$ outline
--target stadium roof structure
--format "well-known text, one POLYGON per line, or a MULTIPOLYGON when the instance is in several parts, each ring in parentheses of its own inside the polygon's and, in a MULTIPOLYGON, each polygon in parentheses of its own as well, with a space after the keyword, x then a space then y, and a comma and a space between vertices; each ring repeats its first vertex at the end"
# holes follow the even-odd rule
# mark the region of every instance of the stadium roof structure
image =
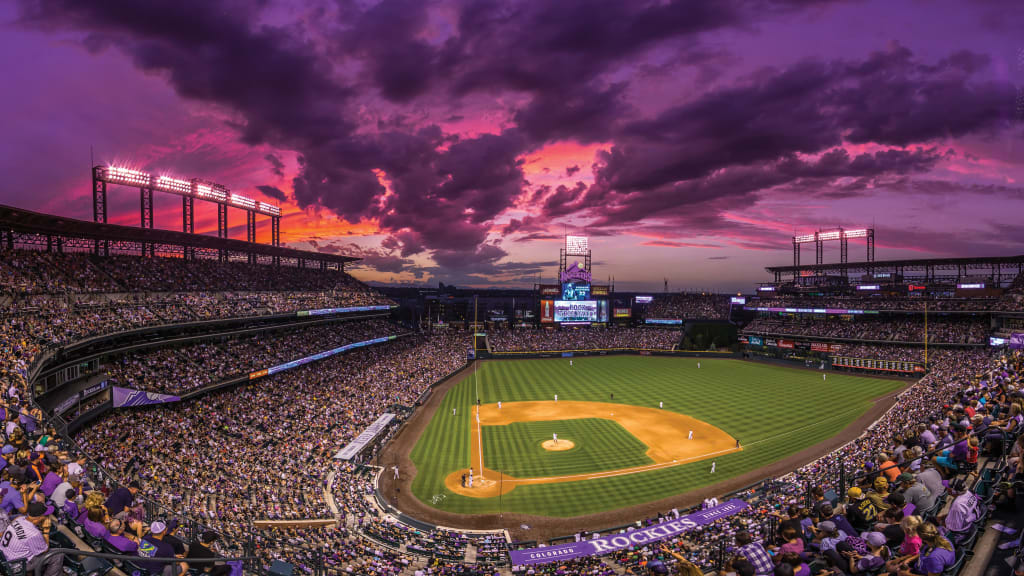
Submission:
POLYGON ((953 281, 975 277, 986 276, 998 283, 1011 281, 1015 276, 1024 272, 1024 255, 1010 256, 949 258, 939 259, 918 259, 817 264, 790 266, 766 267, 767 271, 774 275, 776 284, 782 282, 782 278, 787 275, 795 279, 807 276, 847 276, 859 274, 872 274, 889 273, 895 275, 911 277, 923 281, 953 281))
POLYGON ((29 211, 0 204, 0 240, 9 250, 17 246, 45 246, 49 249, 82 251, 86 249, 99 253, 115 252, 141 254, 156 252, 192 258, 198 254, 224 259, 247 258, 251 262, 270 261, 274 263, 290 262, 302 267, 314 262, 322 268, 334 265, 343 270, 344 264, 361 260, 356 257, 307 251, 219 237, 148 228, 140 228, 79 220, 29 211))

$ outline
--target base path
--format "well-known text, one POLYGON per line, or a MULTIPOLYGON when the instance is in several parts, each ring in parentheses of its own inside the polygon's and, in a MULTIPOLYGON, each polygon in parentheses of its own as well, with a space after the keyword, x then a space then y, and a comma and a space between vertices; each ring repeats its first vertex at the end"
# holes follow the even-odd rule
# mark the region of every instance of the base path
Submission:
MULTIPOLYGON (((489 498, 508 493, 517 486, 580 481, 641 473, 693 462, 741 450, 737 448, 735 439, 717 427, 689 416, 660 409, 614 403, 579 401, 528 401, 504 403, 500 410, 495 403, 479 406, 479 417, 472 415, 471 461, 468 466, 475 466, 473 487, 464 486, 461 478, 469 472, 469 468, 455 471, 447 476, 445 482, 448 489, 461 495, 482 498, 489 498), (536 478, 516 478, 485 467, 482 451, 482 426, 503 426, 519 422, 560 421, 586 418, 605 419, 615 421, 648 447, 646 454, 654 464, 600 472, 536 478), (692 432, 693 440, 688 439, 692 432)), ((549 450, 557 449, 554 440, 547 440, 544 447, 549 450)), ((565 450, 573 447, 567 440, 559 440, 566 444, 565 450)))

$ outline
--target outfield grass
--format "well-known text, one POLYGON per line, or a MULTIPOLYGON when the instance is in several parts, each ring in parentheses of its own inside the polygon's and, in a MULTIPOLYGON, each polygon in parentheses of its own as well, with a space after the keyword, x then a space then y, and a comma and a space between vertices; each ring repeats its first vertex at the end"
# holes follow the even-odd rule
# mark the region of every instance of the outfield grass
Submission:
POLYGON ((561 421, 518 422, 502 426, 482 426, 484 461, 488 468, 521 478, 560 476, 620 469, 650 464, 654 461, 646 456, 647 446, 614 421, 600 418, 587 418, 561 421), (548 451, 541 446, 543 441, 552 439, 552 433, 558 433, 560 441, 574 441, 575 448, 560 452, 548 451))
MULTIPOLYGON (((726 359, 613 356, 576 358, 571 368, 567 359, 505 360, 486 362, 448 392, 411 454, 418 471, 413 483, 413 493, 426 504, 437 494, 445 495, 436 508, 458 513, 483 514, 499 512, 499 500, 456 495, 443 486, 447 474, 469 466, 472 405, 478 393, 484 403, 553 399, 555 393, 560 400, 609 401, 612 393, 616 403, 655 407, 663 400, 665 409, 683 413, 717 426, 743 443, 744 451, 717 457, 717 474, 711 475, 706 461, 629 475, 574 482, 521 486, 501 497, 501 511, 567 518, 644 503, 712 484, 764 466, 835 435, 870 408, 871 399, 900 388, 905 382, 830 373, 826 382, 819 372, 726 359)), ((484 439, 485 465, 491 469, 499 464, 518 474, 523 464, 543 466, 531 443, 507 437, 498 457, 493 440, 484 439)), ((595 463, 581 460, 577 471, 556 464, 562 474, 590 472, 595 463)))

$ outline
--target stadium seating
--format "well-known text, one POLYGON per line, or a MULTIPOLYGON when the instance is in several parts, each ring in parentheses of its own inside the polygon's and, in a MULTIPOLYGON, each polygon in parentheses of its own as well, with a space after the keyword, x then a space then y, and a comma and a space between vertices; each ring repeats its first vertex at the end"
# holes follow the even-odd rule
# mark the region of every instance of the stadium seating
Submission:
MULTIPOLYGON (((506 562, 506 541, 494 535, 469 535, 442 529, 429 531, 398 523, 372 503, 373 481, 365 466, 332 461, 332 452, 354 437, 383 410, 412 405, 429 386, 465 365, 470 334, 458 331, 409 335, 324 360, 193 401, 144 410, 111 412, 84 427, 72 440, 57 433, 33 403, 28 369, 42 351, 87 337, 141 326, 243 316, 264 316, 304 309, 390 302, 375 291, 340 272, 307 270, 296 276, 240 264, 15 251, 0 257, 0 369, 10 451, 3 477, 21 487, 33 463, 62 483, 81 486, 80 508, 103 511, 114 489, 138 482, 139 496, 123 510, 125 518, 145 523, 173 519, 223 534, 216 551, 229 554, 238 543, 251 547, 265 567, 282 560, 307 573, 327 569, 338 573, 397 574, 429 566, 438 574, 493 574, 494 565, 506 562), (253 521, 326 519, 330 526, 253 530, 253 521)), ((723 559, 734 564, 735 533, 746 530, 768 547, 779 546, 778 523, 822 521, 813 493, 832 494, 840 505, 851 484, 869 489, 880 454, 912 474, 931 467, 933 450, 951 447, 943 429, 961 424, 974 433, 987 433, 986 415, 973 413, 972 402, 982 397, 996 415, 1021 401, 1023 355, 974 347, 935 351, 926 376, 909 388, 867 434, 786 475, 728 496, 748 501, 748 509, 664 543, 704 569, 720 568, 723 559)), ((386 320, 364 320, 324 326, 303 327, 117 355, 108 366, 114 380, 149 390, 182 393, 260 365, 278 362, 372 336, 397 335, 406 330, 386 320)), ((623 329, 603 331, 519 331, 491 336, 498 350, 540 350, 550 346, 670 348, 679 342, 675 331, 623 329)), ((975 491, 986 504, 956 539, 955 561, 943 573, 954 576, 966 563, 996 499, 1006 496, 998 489, 1017 474, 1004 463, 1014 453, 1007 449, 977 462, 978 480, 964 488, 975 491)), ((649 544, 609 556, 532 567, 536 574, 610 574, 637 568, 658 557, 671 566, 676 561, 649 544)), ((55 520, 77 529, 98 549, 111 549, 103 536, 89 536, 88 516, 55 505, 55 520)), ((939 321, 938 340, 966 342, 979 336, 972 320, 939 321)), ((952 494, 921 513, 927 522, 944 523, 956 501, 952 494)), ((891 337, 879 350, 897 357, 917 351, 891 337)), ((623 518, 639 527, 654 525, 673 515, 667 510, 649 519, 623 518)), ((890 322, 887 331, 913 337, 914 327, 890 322)), ((950 481, 975 469, 971 466, 944 471, 950 481)), ((0 572, 13 575, 19 569, 3 562, 0 572)), ((861 343, 848 342, 844 353, 856 353, 861 343)), ((691 314, 667 304, 665 313, 691 314)), ((69 568, 85 571, 84 565, 68 559, 69 568)), ((55 533, 50 546, 68 545, 55 533)), ((827 321, 808 330, 832 330, 827 321)), ((707 304, 718 312, 717 298, 707 304)))

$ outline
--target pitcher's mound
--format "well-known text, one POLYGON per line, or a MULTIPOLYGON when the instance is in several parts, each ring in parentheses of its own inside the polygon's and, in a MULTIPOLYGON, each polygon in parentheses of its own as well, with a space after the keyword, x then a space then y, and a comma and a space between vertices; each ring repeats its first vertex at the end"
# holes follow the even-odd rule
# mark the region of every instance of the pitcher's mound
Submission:
POLYGON ((549 451, 564 451, 569 450, 575 447, 575 444, 569 440, 561 439, 557 441, 551 440, 547 440, 542 443, 543 448, 549 451))

